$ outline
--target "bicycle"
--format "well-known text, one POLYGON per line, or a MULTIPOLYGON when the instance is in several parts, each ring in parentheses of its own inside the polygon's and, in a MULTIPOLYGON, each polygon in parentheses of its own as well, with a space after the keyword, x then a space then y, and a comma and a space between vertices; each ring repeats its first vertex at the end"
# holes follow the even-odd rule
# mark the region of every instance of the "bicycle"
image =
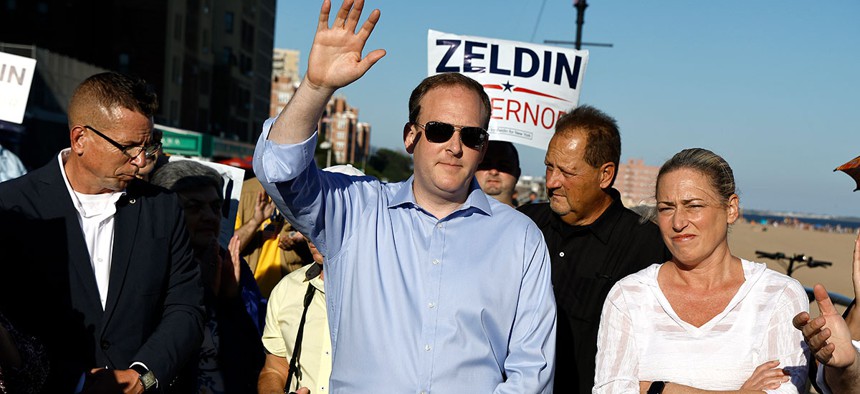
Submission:
MULTIPOLYGON (((810 268, 827 267, 832 266, 832 262, 816 260, 813 257, 802 254, 796 254, 789 256, 781 252, 771 253, 757 250, 755 252, 757 257, 761 258, 765 258, 777 261, 786 270, 786 274, 791 277, 795 270, 804 267, 810 268)), ((839 305, 846 306, 853 302, 851 298, 838 293, 828 292, 833 303, 839 305)), ((811 303, 815 299, 812 288, 803 286, 811 303)))

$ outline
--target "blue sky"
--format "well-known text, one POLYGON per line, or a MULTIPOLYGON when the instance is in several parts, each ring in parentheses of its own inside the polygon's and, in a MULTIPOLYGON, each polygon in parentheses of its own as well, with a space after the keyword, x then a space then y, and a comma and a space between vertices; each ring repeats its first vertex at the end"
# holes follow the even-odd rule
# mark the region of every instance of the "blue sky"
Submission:
MULTIPOLYGON (((613 43, 613 48, 583 47, 591 52, 579 101, 606 111, 618 120, 622 136, 622 162, 636 157, 657 166, 684 147, 707 147, 727 159, 735 172, 742 207, 860 217, 860 192, 852 192, 856 184, 845 174, 831 171, 860 153, 860 0, 813 2, 797 0, 655 1, 590 0, 586 11, 583 42, 613 43)), ((439 0, 433 1, 367 0, 366 9, 380 8, 382 17, 366 49, 385 48, 389 53, 360 80, 340 91, 352 106, 359 108, 359 119, 373 125, 371 143, 375 146, 403 150, 401 131, 407 116, 406 104, 412 88, 427 74, 426 38, 428 29, 457 34, 539 43, 545 40, 574 40, 576 13, 571 0, 439 0)), ((304 73, 321 1, 305 0, 278 0, 275 46, 301 51, 300 73, 304 73)), ((524 175, 544 175, 543 150, 519 147, 524 175)))

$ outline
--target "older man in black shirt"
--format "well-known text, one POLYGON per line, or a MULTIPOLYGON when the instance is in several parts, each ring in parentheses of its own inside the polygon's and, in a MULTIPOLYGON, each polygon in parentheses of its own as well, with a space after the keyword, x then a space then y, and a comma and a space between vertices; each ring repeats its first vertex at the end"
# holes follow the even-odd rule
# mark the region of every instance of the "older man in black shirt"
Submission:
POLYGON ((552 279, 558 310, 555 392, 590 393, 594 381, 597 334, 602 306, 609 290, 616 281, 651 264, 664 262, 671 256, 664 245, 657 226, 650 222, 640 220, 640 216, 622 205, 619 192, 612 188, 620 158, 620 137, 615 119, 590 106, 581 106, 559 119, 555 134, 551 140, 545 157, 548 203, 523 205, 519 209, 535 221, 543 233, 551 255, 552 279))

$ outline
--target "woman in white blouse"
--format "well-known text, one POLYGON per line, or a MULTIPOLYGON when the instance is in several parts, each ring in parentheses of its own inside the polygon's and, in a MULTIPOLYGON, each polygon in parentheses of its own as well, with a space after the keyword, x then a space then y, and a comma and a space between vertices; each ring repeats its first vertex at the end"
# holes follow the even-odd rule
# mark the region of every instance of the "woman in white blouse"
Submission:
POLYGON ((808 310, 808 300, 803 288, 796 280, 768 269, 765 265, 744 260, 732 255, 727 242, 728 226, 738 218, 739 203, 732 171, 723 158, 708 150, 695 148, 681 151, 662 166, 656 180, 657 220, 663 239, 674 258, 662 265, 656 264, 623 279, 614 285, 604 304, 599 332, 594 393, 674 393, 721 392, 804 392, 806 385, 808 351, 801 333, 791 325, 792 318, 800 312, 808 310))

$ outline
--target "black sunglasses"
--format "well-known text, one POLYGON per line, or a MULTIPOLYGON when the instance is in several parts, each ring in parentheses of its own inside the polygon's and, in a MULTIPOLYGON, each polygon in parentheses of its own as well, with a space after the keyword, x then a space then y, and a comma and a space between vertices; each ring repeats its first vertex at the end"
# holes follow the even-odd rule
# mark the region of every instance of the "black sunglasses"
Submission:
POLYGON ((145 153, 145 159, 152 159, 161 147, 161 142, 146 146, 127 145, 122 145, 89 125, 85 125, 84 127, 92 131, 121 151, 124 155, 133 160, 143 152, 145 153))
POLYGON ((485 142, 487 141, 489 136, 486 130, 480 127, 472 126, 459 126, 437 121, 430 121, 423 124, 415 122, 415 125, 424 129, 427 140, 434 143, 443 143, 449 141, 455 131, 459 130, 460 134, 460 141, 465 145, 476 150, 480 150, 485 142))

